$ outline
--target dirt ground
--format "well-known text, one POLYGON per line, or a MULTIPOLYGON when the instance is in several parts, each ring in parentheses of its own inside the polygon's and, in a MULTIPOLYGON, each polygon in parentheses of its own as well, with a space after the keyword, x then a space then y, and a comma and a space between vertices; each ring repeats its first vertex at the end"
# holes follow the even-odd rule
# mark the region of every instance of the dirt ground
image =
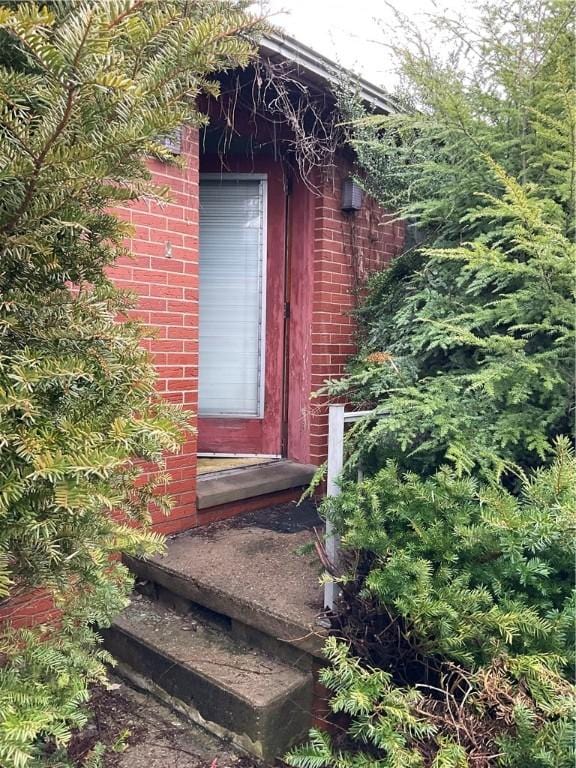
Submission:
POLYGON ((100 687, 94 690, 90 705, 92 719, 88 726, 74 738, 69 750, 70 758, 80 767, 95 744, 99 742, 107 746, 102 768, 272 768, 234 750, 231 746, 177 715, 150 696, 134 690, 119 679, 111 677, 109 690, 100 687))

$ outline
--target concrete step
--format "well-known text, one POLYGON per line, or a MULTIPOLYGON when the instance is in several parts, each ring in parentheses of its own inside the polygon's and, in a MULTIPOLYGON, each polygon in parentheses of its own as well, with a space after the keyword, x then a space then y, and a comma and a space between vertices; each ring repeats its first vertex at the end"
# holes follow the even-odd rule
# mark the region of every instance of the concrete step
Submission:
POLYGON ((291 489, 303 488, 309 484, 317 468, 312 465, 305 465, 287 460, 280 460, 255 466, 234 469, 203 476, 199 475, 197 489, 197 506, 199 510, 203 510, 222 505, 253 498, 291 489))
POLYGON ((167 553, 144 561, 126 557, 126 563, 139 578, 157 585, 170 593, 228 618, 233 632, 251 643, 265 648, 275 655, 304 668, 310 668, 314 659, 323 659, 322 650, 327 632, 317 620, 323 609, 322 589, 319 583, 320 565, 313 555, 301 555, 297 551, 314 540, 311 530, 282 530, 281 523, 274 529, 254 526, 217 528, 213 530, 200 529, 167 541, 167 553))
POLYGON ((210 623, 177 613, 160 604, 138 596, 104 634, 105 645, 118 661, 118 671, 138 687, 150 691, 175 709, 218 736, 232 741, 237 747, 264 760, 270 760, 283 755, 290 746, 305 738, 309 727, 312 696, 312 676, 280 662, 259 650, 243 645, 210 623))

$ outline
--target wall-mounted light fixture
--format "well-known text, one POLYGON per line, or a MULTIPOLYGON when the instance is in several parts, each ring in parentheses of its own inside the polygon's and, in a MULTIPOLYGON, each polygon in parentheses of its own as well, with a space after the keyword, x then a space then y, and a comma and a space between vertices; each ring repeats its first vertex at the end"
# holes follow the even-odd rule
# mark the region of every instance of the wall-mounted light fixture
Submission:
POLYGON ((341 211, 349 213, 361 210, 363 199, 363 192, 361 188, 352 177, 348 177, 343 180, 341 195, 341 211))

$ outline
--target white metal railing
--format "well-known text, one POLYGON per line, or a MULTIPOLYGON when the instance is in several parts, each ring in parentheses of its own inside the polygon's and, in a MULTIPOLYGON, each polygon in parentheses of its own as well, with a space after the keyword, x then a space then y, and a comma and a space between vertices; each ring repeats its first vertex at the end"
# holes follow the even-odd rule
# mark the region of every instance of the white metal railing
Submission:
MULTIPOLYGON (((338 481, 343 469, 344 461, 344 437, 346 424, 352 423, 373 414, 373 411, 346 411, 344 405, 329 405, 327 479, 327 496, 338 496, 341 491, 338 481)), ((326 520, 326 537, 325 546, 327 558, 336 570, 338 569, 339 553, 339 541, 331 521, 326 520)), ((324 608, 332 610, 340 592, 338 584, 333 581, 326 581, 324 589, 324 608)), ((362 476, 361 470, 357 470, 360 481, 362 476)))

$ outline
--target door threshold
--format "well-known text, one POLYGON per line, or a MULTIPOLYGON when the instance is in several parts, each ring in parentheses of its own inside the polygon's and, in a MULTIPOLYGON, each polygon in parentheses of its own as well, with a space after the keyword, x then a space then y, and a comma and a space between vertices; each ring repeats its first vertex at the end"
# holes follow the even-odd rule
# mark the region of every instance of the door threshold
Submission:
POLYGON ((210 452, 198 452, 197 454, 198 458, 250 458, 273 459, 278 459, 282 458, 281 454, 244 453, 234 452, 236 453, 210 452))
POLYGON ((312 479, 317 468, 311 465, 304 465, 288 460, 272 460, 265 463, 241 467, 200 475, 197 488, 197 501, 199 510, 206 509, 292 489, 307 487, 312 479))
POLYGON ((217 474, 241 471, 249 468, 265 466, 279 461, 280 457, 256 456, 241 456, 237 454, 225 455, 220 454, 206 457, 198 456, 198 464, 197 473, 199 478, 203 478, 217 474))

